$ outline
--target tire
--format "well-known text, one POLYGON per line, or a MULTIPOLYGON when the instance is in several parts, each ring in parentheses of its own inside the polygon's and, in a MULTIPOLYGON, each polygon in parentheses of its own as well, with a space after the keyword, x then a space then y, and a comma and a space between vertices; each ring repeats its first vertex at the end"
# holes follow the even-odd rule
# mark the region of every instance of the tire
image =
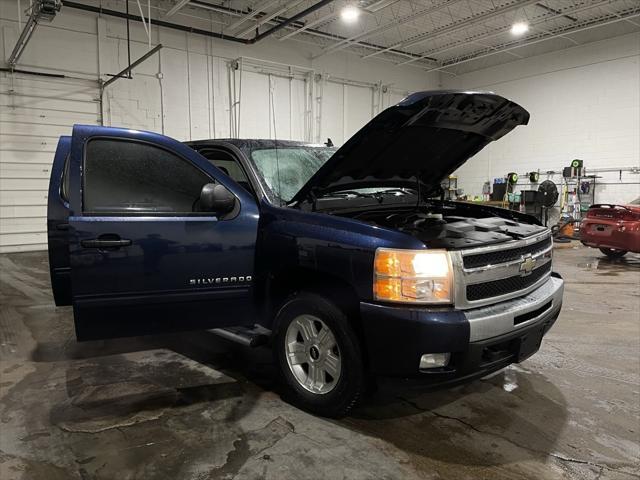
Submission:
POLYGON ((628 251, 615 249, 605 248, 600 248, 599 250, 608 257, 612 259, 615 259, 623 257, 627 252, 628 251))
POLYGON ((317 294, 308 292, 300 292, 289 298, 280 309, 275 320, 275 332, 273 344, 273 350, 275 361, 279 368, 285 389, 283 396, 286 401, 304 410, 321 416, 337 418, 346 415, 356 404, 361 397, 366 387, 364 364, 359 340, 349 323, 347 316, 331 301, 317 294))

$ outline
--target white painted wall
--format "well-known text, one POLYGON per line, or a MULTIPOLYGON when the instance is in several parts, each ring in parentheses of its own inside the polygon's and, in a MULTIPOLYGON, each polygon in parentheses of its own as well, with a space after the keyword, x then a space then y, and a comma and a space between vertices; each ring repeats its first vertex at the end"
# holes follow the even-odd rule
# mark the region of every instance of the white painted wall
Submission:
MULTIPOLYGON (((511 171, 519 172, 561 170, 576 158, 584 160, 587 172, 605 168, 640 167, 640 34, 636 33, 506 64, 445 79, 445 87, 493 91, 517 102, 530 112, 531 118, 528 126, 521 127, 489 146, 459 169, 459 185, 467 194, 480 195, 485 181, 504 176, 511 171)), ((626 172, 599 172, 601 186, 596 187, 596 202, 627 203, 640 195, 640 175, 626 172)), ((561 174, 548 177, 559 185, 562 179, 561 174)), ((541 174, 541 181, 549 176, 541 174)))
MULTIPOLYGON (((178 31, 155 27, 152 22, 151 45, 164 44, 162 51, 136 69, 132 80, 120 80, 107 88, 103 100, 103 124, 156 131, 181 140, 230 137, 271 138, 324 141, 329 137, 339 146, 382 108, 397 102, 408 92, 436 88, 438 75, 415 68, 401 67, 379 60, 364 61, 347 52, 311 60, 316 47, 307 43, 267 39, 255 45, 245 46, 178 31), (241 57, 237 70, 230 68, 231 61, 241 57)), ((73 123, 100 123, 98 79, 106 80, 127 66, 125 21, 64 7, 51 24, 43 23, 38 26, 19 63, 18 68, 66 75, 63 80, 0 72, 0 252, 46 249, 46 189, 57 136, 70 133, 73 123)), ((16 0, 0 0, 0 64, 5 64, 18 37, 17 6, 16 0)), ((149 50, 148 38, 141 23, 131 21, 132 59, 137 59, 149 50)), ((123 10, 122 1, 102 1, 104 8, 123 10)), ((209 28, 209 22, 189 18, 197 28, 209 28)), ((131 3, 131 12, 137 11, 136 3, 131 3)), ((153 7, 152 19, 160 13, 153 7)), ((187 18, 176 15, 175 20, 187 18)))

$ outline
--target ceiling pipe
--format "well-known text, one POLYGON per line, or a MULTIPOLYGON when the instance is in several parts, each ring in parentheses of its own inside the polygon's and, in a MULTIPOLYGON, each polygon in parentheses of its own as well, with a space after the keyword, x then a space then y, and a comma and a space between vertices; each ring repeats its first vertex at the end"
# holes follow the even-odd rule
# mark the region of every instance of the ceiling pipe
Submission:
MULTIPOLYGON (((250 40, 238 38, 220 33, 210 31, 173 23, 162 20, 154 20, 155 25, 176 30, 193 33, 243 44, 249 44, 250 40)), ((84 4, 71 1, 65 0, 63 6, 94 13, 126 19, 128 18, 134 21, 142 22, 140 17, 132 15, 127 16, 127 14, 122 12, 84 4)))
MULTIPOLYGON (((235 36, 187 26, 179 24, 168 22, 164 20, 154 20, 154 24, 162 27, 219 39, 247 45, 251 45, 265 38, 267 32, 270 32, 269 35, 275 33, 275 29, 279 24, 263 34, 250 39, 239 38, 235 36)), ((79 3, 69 0, 64 0, 64 6, 93 13, 111 16, 124 19, 128 18, 133 21, 142 22, 141 18, 137 16, 131 15, 127 17, 126 13, 122 12, 79 3)), ((375 44, 367 42, 358 42, 353 45, 383 51, 411 58, 422 59, 420 55, 395 49, 391 49, 375 44)), ((305 32, 315 35, 336 40, 344 40, 346 37, 341 36, 309 28, 305 32)), ((221 13, 237 14, 243 11, 227 7, 215 6, 215 10, 221 13)), ((288 24, 277 29, 278 30, 295 25, 302 26, 299 21, 300 17, 296 20, 279 17, 288 24)), ((193 6, 205 8, 206 3, 193 0, 189 3, 193 6)))
MULTIPOLYGON (((286 26, 290 28, 297 27, 299 28, 286 35, 278 39, 283 40, 299 33, 306 32, 309 34, 335 40, 347 40, 348 38, 340 35, 311 28, 326 19, 329 19, 338 15, 332 12, 308 23, 297 21, 286 26)), ((217 5, 212 5, 199 0, 191 0, 189 3, 190 6, 217 12, 218 13, 241 16, 245 15, 247 12, 234 8, 217 5)), ((413 53, 401 50, 395 49, 390 50, 386 47, 373 43, 362 41, 352 42, 351 46, 358 46, 375 50, 384 50, 394 54, 417 59, 423 59, 420 54, 413 53)), ((277 17, 269 22, 280 21, 287 21, 286 17, 277 17)), ((428 61, 435 62, 435 59, 427 58, 428 61)), ((266 15, 266 12, 259 12, 260 15, 266 15)))
POLYGON ((259 35, 254 36, 253 43, 257 42, 270 35, 282 29, 294 22, 301 19, 327 5, 333 2, 335 0, 322 0, 317 3, 312 5, 306 9, 291 17, 259 35))
MULTIPOLYGON (((256 43, 321 8, 335 0, 322 0, 290 18, 285 19, 268 30, 249 39, 244 39, 236 36, 219 33, 172 23, 157 19, 154 23, 159 26, 180 30, 244 44, 249 45, 256 43)), ((138 17, 121 12, 65 0, 64 6, 100 14, 114 16, 128 20, 141 21, 138 17)))

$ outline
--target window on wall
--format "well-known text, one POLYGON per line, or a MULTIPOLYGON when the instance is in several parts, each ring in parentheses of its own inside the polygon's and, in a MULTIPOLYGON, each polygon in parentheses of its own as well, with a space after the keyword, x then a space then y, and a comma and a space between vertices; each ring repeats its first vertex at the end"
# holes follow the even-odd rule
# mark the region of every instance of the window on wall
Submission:
POLYGON ((127 140, 107 139, 94 139, 88 143, 85 154, 83 180, 83 211, 98 214, 184 214, 192 213, 203 186, 214 181, 209 176, 182 158, 164 149, 145 143, 127 140))

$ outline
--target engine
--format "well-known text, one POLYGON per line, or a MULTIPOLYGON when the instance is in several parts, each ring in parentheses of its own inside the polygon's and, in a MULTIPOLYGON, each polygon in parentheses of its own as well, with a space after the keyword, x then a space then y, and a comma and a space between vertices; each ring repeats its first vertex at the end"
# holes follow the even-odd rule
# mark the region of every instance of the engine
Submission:
MULTIPOLYGON (((351 215, 352 217, 380 227, 391 228, 415 236, 428 246, 434 248, 460 249, 501 243, 516 239, 520 239, 544 232, 545 228, 539 225, 521 222, 497 216, 466 216, 471 212, 466 212, 463 217, 455 207, 451 208, 440 207, 432 208, 424 207, 419 209, 388 211, 369 211, 351 215)), ((485 211, 472 213, 486 215, 485 211)))

